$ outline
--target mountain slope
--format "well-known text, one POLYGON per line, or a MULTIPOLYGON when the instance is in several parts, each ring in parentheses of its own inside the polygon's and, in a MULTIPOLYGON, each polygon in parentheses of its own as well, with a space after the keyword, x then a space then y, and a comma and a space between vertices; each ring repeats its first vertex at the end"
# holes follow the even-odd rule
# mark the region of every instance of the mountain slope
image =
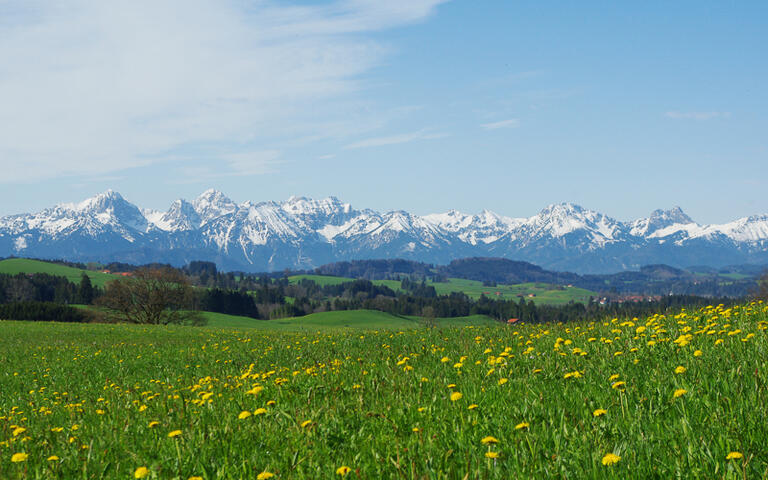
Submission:
POLYGON ((175 200, 166 212, 142 210, 111 190, 76 204, 61 204, 34 214, 11 215, 0 219, 0 256, 22 256, 86 261, 167 262, 178 265, 193 260, 211 260, 225 269, 251 271, 309 268, 346 259, 401 258, 445 265, 455 258, 489 256, 532 262, 552 270, 598 273, 637 268, 641 265, 662 263, 680 267, 705 264, 715 266, 768 262, 768 215, 749 216, 721 225, 699 225, 678 207, 667 211, 655 210, 649 217, 626 223, 570 203, 550 205, 530 218, 509 218, 486 210, 473 216, 452 210, 446 213, 418 216, 404 211, 380 212, 356 209, 334 197, 317 200, 294 196, 283 202, 246 202, 238 204, 219 191, 209 189, 192 201, 175 200))

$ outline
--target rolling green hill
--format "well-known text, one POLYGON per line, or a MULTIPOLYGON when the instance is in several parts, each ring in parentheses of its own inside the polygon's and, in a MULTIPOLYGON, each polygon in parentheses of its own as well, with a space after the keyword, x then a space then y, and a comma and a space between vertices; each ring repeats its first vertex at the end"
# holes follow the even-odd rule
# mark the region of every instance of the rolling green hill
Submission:
MULTIPOLYGON (((456 278, 449 278, 447 282, 436 283, 428 280, 427 285, 434 286, 438 295, 447 295, 453 292, 461 292, 474 299, 478 299, 483 294, 491 298, 510 300, 518 300, 521 296, 537 304, 558 305, 568 304, 570 301, 586 303, 591 295, 596 297, 597 293, 581 288, 555 285, 546 283, 525 283, 513 285, 498 285, 494 287, 483 286, 482 282, 456 278)), ((345 277, 314 275, 297 275, 288 277, 291 283, 297 283, 302 279, 309 279, 322 286, 329 285, 336 285, 355 280, 345 277)), ((374 280, 373 284, 386 286, 395 291, 401 291, 399 280, 374 280)))
MULTIPOLYGON (((259 320, 246 317, 241 317, 209 312, 201 312, 208 321, 207 327, 222 328, 251 328, 274 331, 306 331, 349 329, 374 330, 423 328, 423 325, 418 317, 401 317, 378 311, 364 310, 349 310, 317 313, 305 316, 270 320, 259 320)), ((437 319, 437 327, 459 327, 469 325, 486 326, 499 324, 486 316, 478 315, 446 319, 437 319)))
POLYGON ((332 285, 336 285, 341 284, 347 282, 354 281, 354 279, 345 277, 328 276, 320 275, 296 275, 288 277, 289 283, 296 284, 305 279, 311 280, 317 284, 321 286, 332 285))
POLYGON ((462 292, 475 299, 484 294, 488 297, 507 300, 518 299, 522 296, 527 300, 531 300, 536 304, 559 305, 566 304, 571 301, 586 303, 591 295, 596 297, 596 293, 577 287, 559 286, 546 283, 526 283, 511 285, 483 286, 482 282, 455 278, 450 278, 446 283, 428 283, 435 287, 438 295, 446 295, 452 292, 462 292), (529 297, 532 293, 535 297, 529 297))
POLYGON ((74 268, 63 265, 36 260, 16 258, 0 261, 0 273, 13 275, 21 273, 33 274, 37 273, 41 273, 65 277, 70 281, 79 285, 82 275, 84 271, 90 278, 92 283, 96 286, 103 287, 109 281, 118 278, 114 275, 74 268))

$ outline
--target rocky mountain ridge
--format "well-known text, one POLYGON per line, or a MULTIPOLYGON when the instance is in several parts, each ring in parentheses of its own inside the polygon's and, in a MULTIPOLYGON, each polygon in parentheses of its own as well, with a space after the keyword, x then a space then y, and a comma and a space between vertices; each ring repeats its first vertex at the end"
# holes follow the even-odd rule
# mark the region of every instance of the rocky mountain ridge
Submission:
POLYGON ((383 258, 403 258, 444 265, 456 258, 486 256, 528 261, 549 269, 585 273, 604 273, 638 268, 643 265, 662 263, 680 267, 703 264, 714 266, 768 262, 768 215, 749 216, 721 225, 699 225, 679 208, 655 211, 648 217, 626 223, 571 203, 552 204, 530 218, 508 218, 488 210, 472 215, 453 210, 445 213, 419 216, 403 211, 379 212, 368 209, 358 210, 334 197, 317 200, 294 196, 283 202, 234 202, 221 192, 209 189, 193 201, 177 200, 164 212, 141 209, 111 190, 76 204, 61 204, 34 214, 14 215, 0 218, 0 256, 23 256, 66 259, 73 261, 122 261, 132 263, 165 262, 180 265, 192 260, 210 260, 229 270, 260 271, 309 268, 341 260, 383 258))

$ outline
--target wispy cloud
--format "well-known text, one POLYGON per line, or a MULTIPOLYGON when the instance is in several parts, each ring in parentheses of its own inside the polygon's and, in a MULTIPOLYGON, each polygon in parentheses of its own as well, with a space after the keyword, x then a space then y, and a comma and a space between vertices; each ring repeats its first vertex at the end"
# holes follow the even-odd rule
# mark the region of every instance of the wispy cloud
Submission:
POLYGON ((430 133, 423 130, 416 132, 408 133, 365 139, 345 146, 344 149, 354 149, 376 147, 384 146, 407 143, 415 141, 436 139, 448 136, 446 133, 430 133))
POLYGON ((240 175, 245 176, 256 175, 260 175, 268 173, 273 173, 277 170, 277 166, 282 163, 282 152, 275 150, 267 150, 263 151, 259 151, 231 154, 224 158, 232 172, 229 175, 240 175))
POLYGON ((520 123, 519 119, 509 119, 490 123, 486 123, 479 125, 483 128, 488 130, 492 130, 504 128, 515 128, 519 127, 520 123))
MULTIPOLYGON (((271 140, 289 132, 293 138, 319 134, 317 118, 339 124, 353 116, 348 108, 361 93, 362 75, 379 64, 390 52, 388 47, 365 34, 424 20, 445 0, 330 0, 323 4, 289 5, 271 1, 213 0, 137 0, 129 2, 95 2, 91 0, 70 0, 52 3, 46 0, 0 0, 0 65, 13 65, 0 75, 0 165, 0 183, 83 174, 98 175, 178 158, 188 145, 207 142, 225 144, 259 144, 262 151, 272 149, 271 140)), ((232 161, 232 166, 256 173, 245 159, 232 161)), ((213 160, 229 161, 224 156, 213 160)))
POLYGON ((666 118, 696 120, 701 121, 719 118, 729 118, 732 114, 729 112, 720 112, 716 111, 704 112, 691 112, 669 111, 664 114, 666 118))

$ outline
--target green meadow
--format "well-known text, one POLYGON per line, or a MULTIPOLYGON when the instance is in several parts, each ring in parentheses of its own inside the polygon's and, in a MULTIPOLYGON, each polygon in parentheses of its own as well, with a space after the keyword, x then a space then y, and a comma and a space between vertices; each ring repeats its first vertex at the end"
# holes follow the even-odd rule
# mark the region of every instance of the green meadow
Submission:
POLYGON ((53 263, 28 259, 14 258, 0 261, 0 274, 8 274, 15 275, 20 273, 33 274, 39 273, 65 277, 70 281, 79 285, 84 272, 88 275, 93 285, 103 287, 108 282, 117 278, 115 275, 92 271, 79 269, 53 263))
MULTIPOLYGON (((427 284, 434 287, 438 295, 447 295, 454 292, 461 292, 474 299, 478 299, 482 295, 492 298, 502 299, 506 300, 524 298, 537 304, 560 305, 566 304, 572 301, 586 303, 590 296, 595 297, 596 293, 582 288, 565 286, 560 286, 544 283, 526 283, 511 285, 483 286, 482 282, 455 278, 449 278, 447 282, 436 282, 428 281, 427 284)), ((343 277, 316 275, 296 275, 288 278, 291 283, 297 283, 303 279, 311 280, 322 286, 339 284, 352 281, 355 279, 343 277)), ((401 291, 399 280, 374 280, 374 284, 387 286, 395 291, 401 291)))
POLYGON ((768 427, 761 409, 768 401, 768 306, 755 303, 727 309, 717 307, 639 319, 607 319, 596 323, 489 325, 482 319, 464 319, 464 326, 419 327, 417 320, 389 318, 376 312, 354 312, 332 318, 321 314, 290 320, 274 329, 254 327, 256 320, 212 320, 207 327, 0 322, 0 479, 140 478, 159 479, 344 479, 675 478, 765 478, 768 474, 768 427))
MULTIPOLYGON (((251 328, 269 331, 307 331, 372 329, 408 329, 421 328, 425 325, 420 317, 407 316, 397 316, 384 312, 369 310, 351 310, 347 311, 333 311, 310 314, 305 316, 267 320, 262 320, 210 312, 202 312, 202 316, 207 320, 206 327, 213 328, 251 328)), ((450 327, 474 325, 481 326, 496 325, 497 322, 488 317, 481 315, 475 315, 467 317, 447 318, 435 319, 435 325, 443 328, 450 327)))

